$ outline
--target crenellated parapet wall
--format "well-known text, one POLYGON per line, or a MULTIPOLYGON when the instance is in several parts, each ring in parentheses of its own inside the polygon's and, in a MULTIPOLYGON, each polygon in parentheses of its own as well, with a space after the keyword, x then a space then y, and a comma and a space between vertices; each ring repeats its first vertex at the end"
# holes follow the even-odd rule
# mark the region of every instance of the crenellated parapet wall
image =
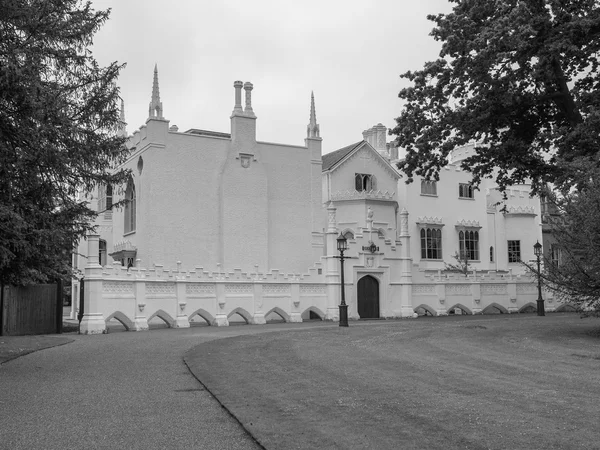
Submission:
MULTIPOLYGON (((436 274, 421 274, 417 277, 412 287, 412 302, 416 311, 422 309, 433 315, 444 315, 453 314, 457 311, 463 314, 481 314, 493 307, 501 313, 519 313, 530 307, 535 308, 538 295, 536 278, 528 275, 514 275, 510 273, 482 272, 473 272, 467 276, 456 273, 445 273, 440 271, 436 274)), ((546 310, 550 312, 557 309, 551 292, 545 291, 543 296, 546 302, 546 310)))
MULTIPOLYGON (((230 271, 221 270, 207 271, 200 267, 187 271, 178 266, 176 269, 164 269, 160 264, 152 268, 123 268, 119 263, 107 268, 94 264, 88 264, 85 273, 85 304, 81 330, 86 334, 106 333, 106 322, 114 318, 121 322, 128 330, 142 331, 148 329, 148 321, 157 315, 171 327, 185 328, 190 326, 190 319, 198 315, 211 325, 228 326, 231 315, 238 314, 250 324, 266 324, 265 317, 274 311, 287 322, 301 322, 311 311, 326 320, 328 307, 327 287, 321 265, 317 263, 304 274, 287 274, 274 270, 264 273, 258 271, 247 273, 237 269, 230 271)), ((92 236, 87 239, 92 247, 96 238, 92 236)))

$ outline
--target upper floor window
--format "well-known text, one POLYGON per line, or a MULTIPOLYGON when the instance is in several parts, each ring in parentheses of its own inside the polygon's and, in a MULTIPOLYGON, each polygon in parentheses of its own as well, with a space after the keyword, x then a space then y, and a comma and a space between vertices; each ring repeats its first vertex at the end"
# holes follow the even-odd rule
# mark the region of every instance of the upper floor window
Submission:
POLYGON ((553 244, 551 246, 551 263, 557 267, 561 266, 562 260, 562 253, 560 247, 557 246, 559 245, 553 244))
POLYGON ((459 198, 474 198, 473 186, 471 184, 467 183, 459 183, 459 198))
POLYGON ((352 240, 354 239, 354 235, 352 231, 350 230, 346 230, 343 234, 344 237, 348 240, 352 240))
POLYGON ((421 259, 442 259, 442 233, 441 228, 428 227, 426 228, 422 228, 420 232, 421 244, 421 259))
POLYGON ((99 241, 99 251, 98 260, 99 264, 103 267, 107 265, 107 244, 105 240, 101 239, 99 241))
POLYGON ((479 235, 478 231, 468 230, 462 231, 462 229, 459 233, 459 248, 461 257, 470 260, 479 260, 479 235))
POLYGON ((106 188, 106 210, 110 210, 112 209, 113 201, 113 192, 112 187, 111 185, 107 185, 106 188))
POLYGON ((376 189, 376 180, 374 176, 370 174, 365 174, 355 173, 355 190, 360 192, 364 191, 368 192, 376 189))
POLYGON ((126 199, 124 210, 125 215, 124 220, 124 233, 128 233, 132 232, 136 230, 136 197, 135 186, 132 179, 130 179, 127 184, 127 187, 125 193, 125 201, 126 199))
POLYGON ((112 185, 100 185, 98 188, 98 200, 97 209, 98 213, 104 214, 104 219, 110 219, 112 216, 112 211, 111 211, 113 204, 112 185))
POLYGON ((518 240, 509 240, 508 243, 508 261, 509 263, 513 263, 520 262, 521 260, 520 245, 520 241, 518 240))
POLYGON ((421 195, 426 195, 437 196, 437 183, 434 181, 422 180, 421 183, 421 195))

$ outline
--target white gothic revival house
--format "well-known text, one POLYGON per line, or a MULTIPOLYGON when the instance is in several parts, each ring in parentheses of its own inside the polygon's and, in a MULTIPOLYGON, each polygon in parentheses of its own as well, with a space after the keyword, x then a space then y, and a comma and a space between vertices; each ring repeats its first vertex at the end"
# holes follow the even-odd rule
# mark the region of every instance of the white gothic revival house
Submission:
POLYGON ((478 190, 472 189, 469 174, 461 171, 458 164, 473 148, 456 149, 437 183, 418 180, 408 186, 395 167, 399 151, 386 144, 386 127, 379 124, 364 132, 361 141, 324 155, 312 97, 305 145, 286 145, 257 141, 256 120, 251 101, 252 83, 236 81, 229 133, 194 129, 181 132, 164 118, 156 67, 147 122, 128 139, 126 167, 133 173, 123 193, 103 186, 89 200, 99 209, 97 234, 80 243, 75 262, 85 273, 85 305, 82 331, 92 333, 104 332, 106 322, 114 317, 129 329, 146 330, 148 321, 156 315, 172 326, 186 327, 195 314, 214 325, 227 325, 231 315, 240 314, 248 323, 263 324, 266 316, 274 312, 288 321, 301 321, 310 315, 337 321, 340 292, 340 272, 336 240, 341 232, 348 240, 345 286, 350 318, 414 316, 418 313, 445 314, 457 312, 476 313, 492 307, 503 312, 516 312, 531 304, 535 293, 518 260, 533 259, 533 244, 541 239, 540 199, 529 197, 529 185, 511 188, 504 213, 498 204, 501 198, 492 181, 486 179, 478 190), (473 274, 450 276, 443 270, 457 252, 468 257, 473 274), (123 208, 109 208, 124 196, 128 201, 123 208))

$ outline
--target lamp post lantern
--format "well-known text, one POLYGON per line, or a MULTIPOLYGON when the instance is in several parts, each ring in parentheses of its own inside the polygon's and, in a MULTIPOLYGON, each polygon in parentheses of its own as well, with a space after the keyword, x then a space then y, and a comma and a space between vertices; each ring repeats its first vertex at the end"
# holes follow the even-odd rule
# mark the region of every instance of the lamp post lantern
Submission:
POLYGON ((334 256, 340 259, 341 269, 341 302, 339 306, 339 327, 348 327, 348 306, 345 301, 345 292, 344 269, 344 253, 348 248, 347 244, 347 240, 341 232, 337 240, 337 248, 340 253, 340 256, 334 256))
POLYGON ((540 268, 542 252, 542 246, 538 240, 534 246, 534 253, 536 257, 537 261, 537 268, 538 288, 537 311, 537 316, 545 316, 544 301, 542 297, 541 280, 541 270, 540 268))

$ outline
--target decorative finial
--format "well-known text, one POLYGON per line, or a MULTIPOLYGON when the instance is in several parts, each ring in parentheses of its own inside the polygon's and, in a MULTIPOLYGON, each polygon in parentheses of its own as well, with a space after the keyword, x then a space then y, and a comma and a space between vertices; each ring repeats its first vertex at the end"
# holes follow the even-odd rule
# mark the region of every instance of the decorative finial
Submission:
POLYGON ((311 90, 311 100, 310 115, 309 124, 307 127, 307 138, 320 138, 320 131, 319 126, 316 121, 316 117, 314 97, 314 94, 311 90))
POLYGON ((151 101, 149 105, 149 118, 153 118, 163 119, 163 108, 162 103, 160 100, 157 64, 155 64, 154 73, 152 92, 152 97, 151 101))

